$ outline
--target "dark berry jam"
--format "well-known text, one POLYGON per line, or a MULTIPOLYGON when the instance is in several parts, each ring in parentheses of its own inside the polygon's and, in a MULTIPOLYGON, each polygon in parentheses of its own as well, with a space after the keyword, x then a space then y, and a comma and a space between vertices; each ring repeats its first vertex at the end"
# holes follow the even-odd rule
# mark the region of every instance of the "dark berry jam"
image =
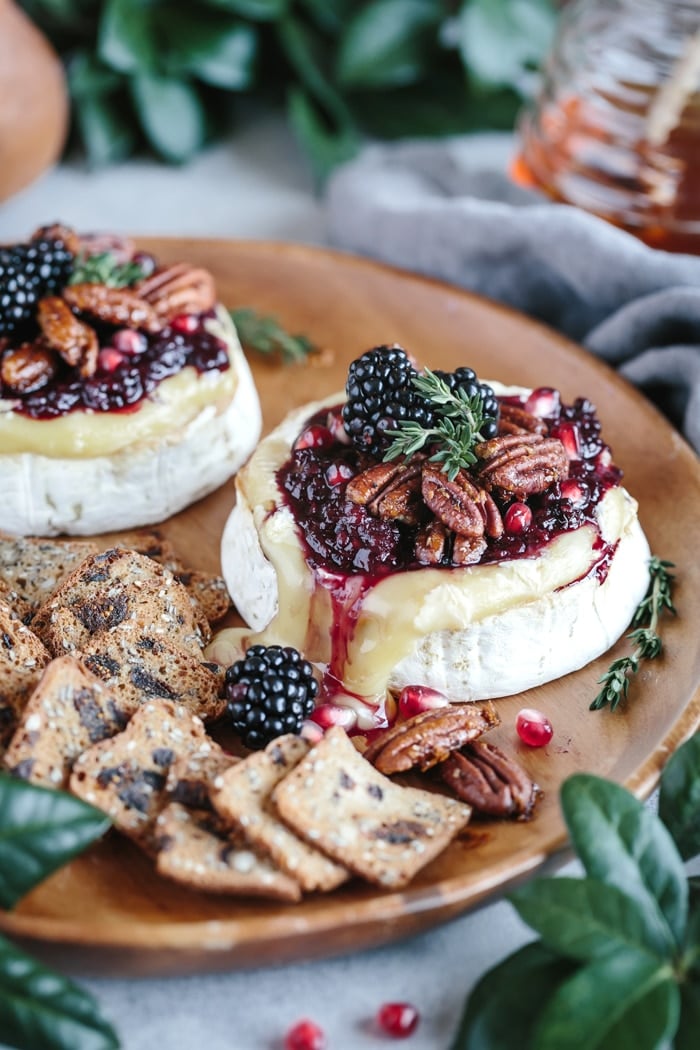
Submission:
MULTIPOLYGON (((83 380, 77 377, 76 370, 63 363, 55 376, 39 390, 24 395, 0 389, 0 396, 14 401, 14 412, 36 419, 52 419, 80 409, 107 412, 133 410, 154 391, 160 382, 191 365, 200 374, 210 371, 224 371, 231 367, 226 344, 204 327, 204 314, 194 332, 185 334, 168 327, 153 335, 147 336, 146 350, 137 354, 123 354, 121 363, 108 370, 100 366, 92 377, 83 380)), ((101 347, 109 346, 111 337, 115 330, 103 325, 99 333, 101 347)))
MULTIPOLYGON (((366 508, 345 498, 348 480, 371 464, 354 447, 337 442, 339 408, 319 412, 307 423, 289 459, 277 473, 277 482, 296 520, 309 564, 317 570, 348 575, 362 574, 376 578, 395 572, 421 568, 413 553, 418 528, 373 517, 366 508)), ((544 417, 552 437, 560 437, 570 455, 569 478, 551 485, 544 493, 528 498, 524 513, 514 515, 522 524, 516 533, 505 532, 499 539, 488 539, 480 564, 535 555, 556 536, 590 523, 598 529, 594 510, 608 489, 620 483, 622 473, 612 462, 610 451, 600 437, 600 425, 594 406, 586 399, 577 399, 572 406, 562 405, 555 399, 552 416, 544 417)), ((509 507, 521 502, 508 498, 499 500, 500 511, 505 518, 509 507)), ((524 399, 510 397, 502 399, 523 406, 524 399)), ((454 566, 448 555, 442 564, 446 567, 454 566)))

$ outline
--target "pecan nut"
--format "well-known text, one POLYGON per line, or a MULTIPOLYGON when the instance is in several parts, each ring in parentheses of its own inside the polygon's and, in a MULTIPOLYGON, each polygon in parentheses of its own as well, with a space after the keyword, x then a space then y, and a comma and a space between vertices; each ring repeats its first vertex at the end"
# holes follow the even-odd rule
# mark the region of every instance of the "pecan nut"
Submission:
POLYGON ((409 525, 417 525, 421 519, 421 462, 413 462, 409 464, 388 462, 376 464, 357 475, 349 482, 346 491, 347 498, 356 503, 365 506, 373 516, 386 520, 397 520, 409 525))
POLYGON ((83 314, 109 324, 145 330, 149 332, 157 332, 163 327, 154 308, 133 291, 127 288, 114 288, 99 284, 79 283, 64 289, 63 297, 70 307, 83 314))
POLYGON ((160 318, 164 320, 169 320, 181 313, 202 313, 212 309, 216 302, 216 290, 213 276, 206 269, 193 267, 185 263, 178 263, 158 270, 137 284, 136 289, 139 295, 153 307, 160 318))
POLYGON ((18 347, 9 351, 3 356, 0 368, 0 376, 2 383, 16 393, 31 393, 40 389, 48 383, 57 372, 56 354, 38 342, 32 343, 23 343, 18 347))
POLYGON ((547 425, 543 420, 529 412, 521 406, 506 403, 501 404, 500 408, 498 434, 516 434, 533 433, 543 435, 547 434, 547 425))
POLYGON ((503 435, 477 446, 475 451, 484 461, 479 471, 479 480, 485 485, 522 498, 545 491, 552 483, 568 476, 569 460, 563 444, 556 438, 546 438, 536 434, 520 435, 503 435))
POLYGON ((439 520, 455 533, 476 540, 484 535, 484 519, 479 507, 481 491, 464 470, 460 470, 454 479, 450 480, 441 470, 427 464, 423 466, 422 483, 422 494, 425 502, 439 520))
POLYGON ((414 548, 414 553, 417 561, 423 565, 438 565, 442 563, 445 554, 450 533, 442 523, 434 519, 421 528, 416 537, 414 548))
POLYGON ((399 722, 370 743, 363 756, 385 775, 408 771, 416 767, 424 771, 446 760, 449 755, 499 723, 500 719, 493 705, 487 704, 482 707, 463 703, 433 709, 423 712, 404 722, 399 722))
POLYGON ((485 741, 476 740, 451 755, 438 769, 442 779, 460 799, 468 803, 477 813, 497 817, 507 817, 525 820, 530 818, 541 791, 521 766, 495 746, 485 741))
POLYGON ((96 370, 99 347, 96 331, 75 317, 67 303, 59 297, 46 297, 38 303, 38 322, 44 336, 47 346, 57 351, 70 367, 80 367, 80 374, 84 377, 91 376, 96 370))

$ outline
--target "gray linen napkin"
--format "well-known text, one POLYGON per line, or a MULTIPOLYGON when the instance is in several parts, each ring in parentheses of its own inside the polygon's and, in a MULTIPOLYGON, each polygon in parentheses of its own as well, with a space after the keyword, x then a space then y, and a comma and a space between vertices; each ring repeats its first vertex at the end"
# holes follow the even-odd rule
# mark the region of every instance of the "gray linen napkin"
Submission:
POLYGON ((651 250, 631 236, 575 208, 553 204, 512 184, 506 176, 503 149, 496 150, 495 163, 475 168, 472 154, 485 155, 468 137, 440 142, 372 146, 334 175, 327 189, 328 234, 332 244, 451 282, 506 303, 562 331, 610 363, 655 401, 700 453, 700 258, 651 250))

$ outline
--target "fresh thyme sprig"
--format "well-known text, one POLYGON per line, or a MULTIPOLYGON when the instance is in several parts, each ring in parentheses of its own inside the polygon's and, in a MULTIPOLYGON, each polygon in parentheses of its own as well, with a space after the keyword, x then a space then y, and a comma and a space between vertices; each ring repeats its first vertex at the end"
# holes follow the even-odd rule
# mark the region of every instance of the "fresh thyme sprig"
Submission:
POLYGON ((267 355, 280 354, 285 363, 296 363, 305 360, 310 354, 318 352, 318 348, 304 335, 292 335, 285 331, 275 317, 262 315, 250 308, 241 308, 229 311, 244 349, 251 350, 267 355))
POLYGON ((146 276, 145 270, 138 262, 130 261, 120 263, 112 252, 103 252, 92 255, 79 255, 76 259, 73 272, 69 283, 73 285, 81 283, 103 284, 109 287, 126 287, 134 284, 146 276))
POLYGON ((451 481, 461 469, 471 467, 477 460, 474 450, 475 445, 484 439, 481 429, 486 420, 482 398, 477 394, 470 397, 460 388, 452 391, 442 379, 426 368, 424 373, 413 376, 411 380, 413 386, 418 393, 431 401, 435 415, 435 425, 429 428, 423 427, 418 421, 400 420, 395 431, 391 431, 391 440, 384 457, 385 462, 403 456, 407 458, 426 446, 436 446, 429 460, 438 463, 451 481))
POLYGON ((636 609, 632 621, 633 630, 627 637, 637 646, 632 653, 613 662, 608 670, 599 681, 603 687, 590 706, 590 710, 598 710, 609 705, 612 712, 627 697, 631 677, 639 671, 641 659, 656 659, 663 651, 663 643, 657 629, 660 616, 664 609, 675 615, 676 611, 672 599, 672 590, 675 576, 668 571, 675 564, 652 556, 649 565, 650 582, 647 593, 636 609))

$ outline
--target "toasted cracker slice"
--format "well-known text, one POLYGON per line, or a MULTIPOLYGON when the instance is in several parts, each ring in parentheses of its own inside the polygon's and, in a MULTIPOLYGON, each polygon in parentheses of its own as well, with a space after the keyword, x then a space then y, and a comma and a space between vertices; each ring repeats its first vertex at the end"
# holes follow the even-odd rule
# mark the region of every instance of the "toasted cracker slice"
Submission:
POLYGON ((97 633, 82 649, 82 659, 92 673, 135 703, 155 698, 168 699, 183 705, 206 721, 216 720, 226 711, 226 701, 220 694, 222 682, 219 675, 213 670, 218 665, 207 665, 188 652, 163 639, 140 633, 136 622, 128 621, 110 630, 97 633))
POLYGON ((470 819, 471 807, 440 795, 396 784, 380 773, 359 754, 343 729, 333 726, 273 791, 273 800, 283 820, 303 838, 372 883, 389 888, 400 888, 408 884, 417 872, 444 849, 470 819))
POLYGON ((269 803, 273 790, 307 753, 308 745, 300 738, 293 735, 286 735, 274 741, 263 751, 253 753, 235 766, 215 778, 210 789, 210 797, 215 809, 224 820, 240 828, 251 845, 266 852, 283 871, 297 880, 305 891, 333 889, 348 879, 349 873, 345 867, 332 861, 299 837, 281 822, 269 803))
POLYGON ((176 758, 193 754, 208 755, 214 746, 199 718, 189 713, 186 708, 166 700, 151 700, 139 707, 124 732, 87 750, 75 763, 70 781, 70 791, 109 814, 118 829, 136 840, 148 851, 153 851, 152 831, 155 819, 167 800, 166 784, 168 771, 176 758))
POLYGON ((31 670, 44 667, 52 657, 41 641, 30 628, 25 625, 9 604, 0 599, 0 664, 31 670))
POLYGON ((46 667, 36 688, 24 708, 18 726, 4 756, 4 764, 14 775, 38 784, 61 788, 66 784, 74 761, 89 747, 123 730, 135 707, 117 693, 107 688, 72 657, 64 657, 53 661, 46 667))
POLYGON ((29 697, 36 687, 43 671, 38 668, 30 669, 0 662, 0 757, 14 734, 29 697))
MULTIPOLYGON (((33 629, 55 655, 84 648, 95 634, 125 623, 135 623, 139 632, 168 641, 197 655, 201 655, 201 650, 207 636, 188 593, 170 572, 147 557, 121 548, 114 548, 91 556, 69 575, 37 613, 32 622, 33 629)), ((209 632, 208 622, 204 621, 205 629, 209 632)))
POLYGON ((268 860, 252 850, 239 835, 227 828, 222 820, 210 811, 191 809, 174 802, 167 805, 157 818, 155 827, 156 867, 160 874, 186 886, 220 894, 269 897, 289 901, 298 901, 302 895, 298 883, 283 873, 268 860))
POLYGON ((0 578, 0 598, 22 622, 26 624, 30 622, 34 609, 10 583, 0 578))
MULTIPOLYGON (((84 559, 98 551, 97 545, 89 541, 60 541, 31 537, 17 537, 0 534, 0 577, 32 610, 38 608, 76 567, 84 559)), ((23 614, 18 607, 17 612, 24 619, 23 614)))
POLYGON ((228 753, 217 743, 211 741, 211 750, 205 753, 194 752, 176 758, 169 770, 166 783, 166 789, 169 799, 192 809, 214 811, 210 798, 210 789, 217 777, 223 774, 234 765, 240 762, 239 758, 228 753))

